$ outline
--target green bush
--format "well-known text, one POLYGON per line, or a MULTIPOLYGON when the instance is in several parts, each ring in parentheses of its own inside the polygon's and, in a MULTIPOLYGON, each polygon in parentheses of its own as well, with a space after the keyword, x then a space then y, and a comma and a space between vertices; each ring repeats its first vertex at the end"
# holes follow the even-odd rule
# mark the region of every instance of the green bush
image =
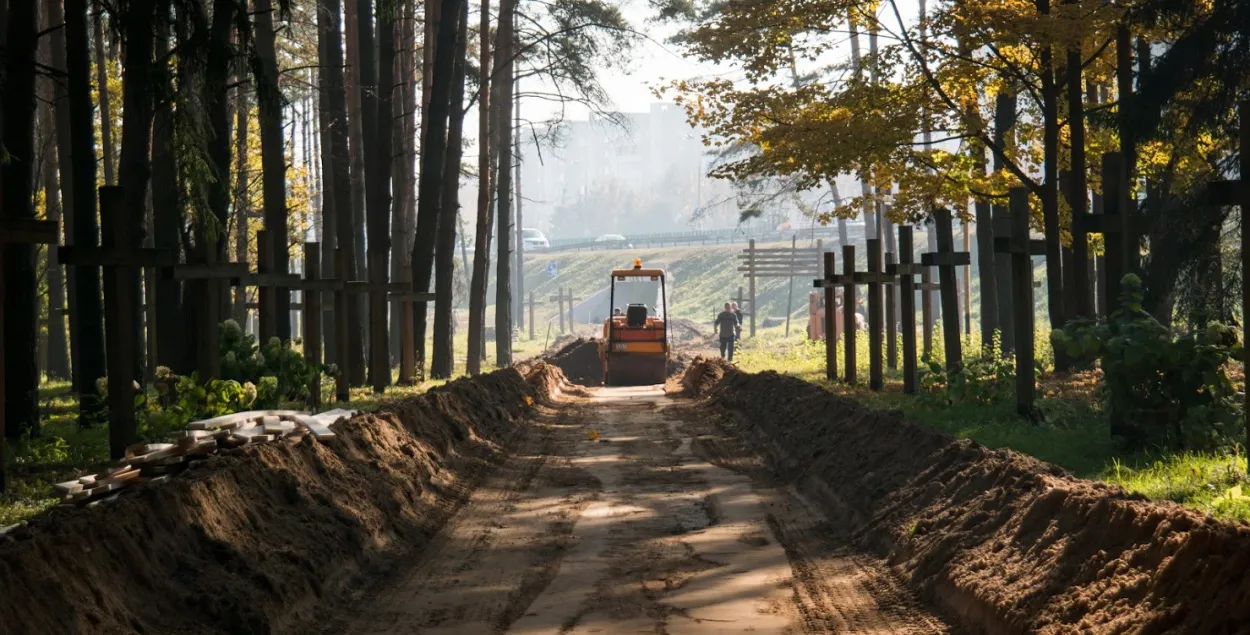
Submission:
POLYGON ((159 441, 175 431, 184 429, 189 422, 249 410, 259 401, 260 390, 250 382, 244 383, 227 379, 213 379, 206 383, 200 383, 196 374, 189 377, 175 375, 163 366, 156 369, 154 385, 145 393, 137 398, 138 414, 138 431, 141 438, 147 441, 159 441))
MULTIPOLYGON (((927 397, 951 404, 991 404, 1008 402, 1014 399, 1016 371, 1014 357, 999 355, 1000 343, 996 332, 995 340, 977 357, 965 358, 958 369, 949 372, 932 354, 923 355, 918 371, 920 386, 927 397)), ((1034 372, 1040 374, 1040 367, 1035 367, 1034 372)))
POLYGON ((257 407, 262 408, 274 407, 284 402, 309 400, 311 382, 314 376, 326 369, 306 363, 304 356, 287 343, 282 343, 276 338, 272 338, 262 346, 257 344, 255 337, 246 333, 234 320, 227 320, 221 324, 220 344, 222 377, 242 383, 252 383, 258 387, 257 407))
POLYGON ((1142 309, 1142 284, 1138 277, 1131 274, 1123 277, 1119 307, 1107 317, 1097 320, 1082 319, 1069 323, 1062 332, 1052 333, 1052 342, 1078 361, 1098 360, 1105 375, 1099 393, 1111 416, 1111 431, 1136 445, 1158 445, 1171 448, 1205 448, 1227 443, 1238 430, 1234 427, 1241 413, 1235 391, 1226 371, 1227 364, 1240 354, 1241 346, 1230 328, 1216 322, 1200 330, 1180 332, 1167 328, 1142 309))

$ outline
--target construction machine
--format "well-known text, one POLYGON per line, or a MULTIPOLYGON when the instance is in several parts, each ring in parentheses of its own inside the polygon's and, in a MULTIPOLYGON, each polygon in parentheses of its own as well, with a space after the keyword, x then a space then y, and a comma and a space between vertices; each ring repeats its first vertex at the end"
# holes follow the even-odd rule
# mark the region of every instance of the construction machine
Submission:
POLYGON ((615 269, 611 272, 610 305, 613 314, 605 320, 603 338, 600 344, 600 354, 603 364, 605 386, 633 386, 659 384, 666 382, 669 350, 667 324, 667 296, 665 271, 661 269, 644 269, 640 259, 634 259, 633 269, 615 269), (618 299, 628 303, 623 310, 617 305, 618 299), (649 307, 648 300, 655 303, 649 307))

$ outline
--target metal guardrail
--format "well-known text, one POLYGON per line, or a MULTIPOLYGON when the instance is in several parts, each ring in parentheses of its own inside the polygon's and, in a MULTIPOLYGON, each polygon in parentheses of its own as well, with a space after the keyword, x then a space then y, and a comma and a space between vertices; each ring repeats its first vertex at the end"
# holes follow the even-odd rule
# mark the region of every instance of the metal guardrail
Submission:
MULTIPOLYGON (((748 243, 752 238, 759 242, 780 242, 795 236, 814 239, 836 236, 838 230, 835 225, 827 226, 802 228, 783 231, 773 231, 754 232, 738 228, 645 234, 625 235, 625 241, 599 242, 578 238, 552 239, 547 250, 527 250, 533 253, 571 252, 617 250, 647 246, 651 247, 672 245, 748 243)), ((848 227, 862 227, 862 222, 848 223, 848 227)))

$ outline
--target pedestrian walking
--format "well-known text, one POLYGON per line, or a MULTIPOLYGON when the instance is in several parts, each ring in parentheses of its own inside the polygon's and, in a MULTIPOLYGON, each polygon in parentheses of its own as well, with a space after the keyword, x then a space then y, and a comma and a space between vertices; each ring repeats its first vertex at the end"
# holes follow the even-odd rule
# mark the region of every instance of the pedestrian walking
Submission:
POLYGON ((737 324, 735 330, 735 341, 740 341, 741 332, 743 323, 743 312, 740 310, 737 302, 729 302, 730 311, 735 315, 737 324))
POLYGON ((739 327, 739 319, 732 310, 730 302, 723 305, 723 311, 719 313, 714 322, 714 327, 718 333, 721 357, 731 362, 733 361, 734 349, 739 327))

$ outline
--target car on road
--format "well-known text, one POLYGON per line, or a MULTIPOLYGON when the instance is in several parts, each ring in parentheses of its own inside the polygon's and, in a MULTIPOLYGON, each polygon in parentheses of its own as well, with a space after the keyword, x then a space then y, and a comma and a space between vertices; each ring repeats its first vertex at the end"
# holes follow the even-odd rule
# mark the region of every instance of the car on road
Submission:
POLYGON ((617 234, 604 234, 597 237, 594 242, 601 245, 617 248, 633 249, 633 245, 629 243, 623 235, 617 234))
POLYGON ((548 239, 542 232, 536 229, 528 228, 522 228, 522 234, 523 246, 526 251, 539 251, 548 250, 550 246, 548 239))

